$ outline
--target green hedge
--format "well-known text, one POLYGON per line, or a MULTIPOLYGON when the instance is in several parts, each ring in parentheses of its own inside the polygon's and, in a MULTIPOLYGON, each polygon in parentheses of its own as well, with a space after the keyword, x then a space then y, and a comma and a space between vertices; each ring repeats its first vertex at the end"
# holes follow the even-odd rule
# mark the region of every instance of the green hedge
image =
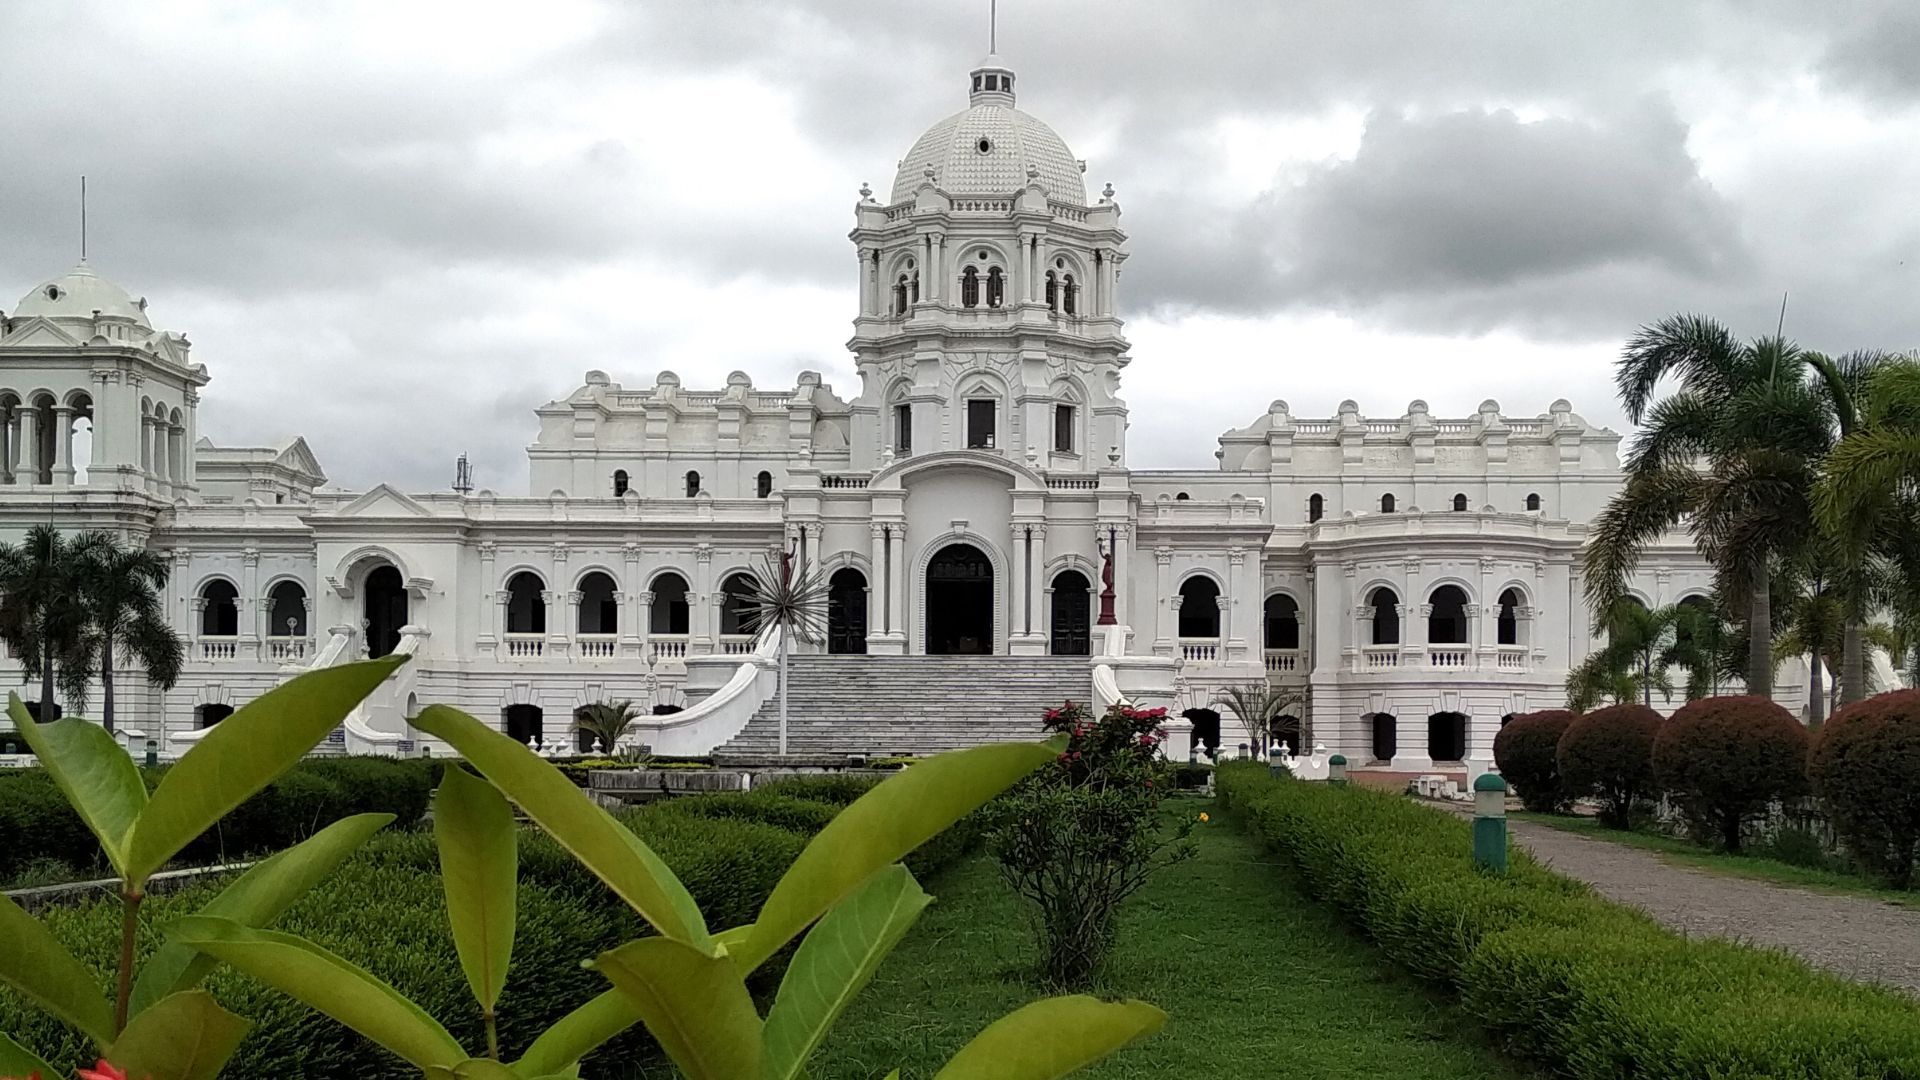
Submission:
POLYGON ((1516 849, 1506 876, 1483 875, 1471 866, 1468 823, 1375 790, 1271 778, 1264 767, 1234 764, 1217 773, 1220 796, 1254 834, 1294 862, 1309 891, 1343 911, 1394 959, 1423 976, 1457 987, 1464 1007, 1515 1053, 1548 1063, 1556 1073, 1585 1080, 1920 1077, 1920 1014, 1905 996, 1814 970, 1791 956, 1712 939, 1682 939, 1634 910, 1597 898, 1584 886, 1544 870, 1516 849))

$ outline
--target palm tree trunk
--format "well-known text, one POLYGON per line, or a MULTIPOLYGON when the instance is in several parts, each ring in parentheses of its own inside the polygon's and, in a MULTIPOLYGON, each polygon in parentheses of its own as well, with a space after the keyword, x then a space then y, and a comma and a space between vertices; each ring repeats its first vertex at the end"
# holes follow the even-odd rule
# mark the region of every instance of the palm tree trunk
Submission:
POLYGON ((1823 660, 1817 649, 1810 657, 1808 688, 1808 724, 1810 728, 1819 728, 1825 720, 1826 700, 1823 676, 1823 660))
POLYGON ((1755 575, 1750 602, 1749 627, 1749 654, 1747 676, 1747 690, 1750 695, 1771 696, 1773 688, 1773 669, 1771 631, 1770 576, 1764 566, 1755 575))
POLYGON ((115 704, 113 674, 113 640, 110 634, 103 634, 101 680, 103 694, 102 713, 102 722, 106 731, 112 734, 115 730, 115 704))
POLYGON ((1642 682, 1643 704, 1651 709, 1651 695, 1652 691, 1650 669, 1650 662, 1643 656, 1642 669, 1642 682))
POLYGON ((55 718, 56 701, 55 696, 55 667, 51 649, 43 643, 41 690, 38 719, 42 723, 52 722, 55 718))
POLYGON ((787 661, 787 628, 783 626, 778 629, 780 636, 779 661, 780 703, 779 746, 779 754, 784 757, 788 752, 788 692, 787 661))
POLYGON ((1840 677, 1840 699, 1843 704, 1859 700, 1865 696, 1866 684, 1864 630, 1858 619, 1849 618, 1844 628, 1840 677))

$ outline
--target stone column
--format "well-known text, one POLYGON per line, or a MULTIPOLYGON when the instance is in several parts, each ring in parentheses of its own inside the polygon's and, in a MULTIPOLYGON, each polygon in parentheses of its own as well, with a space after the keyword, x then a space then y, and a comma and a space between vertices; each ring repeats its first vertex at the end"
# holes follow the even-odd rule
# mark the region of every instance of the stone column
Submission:
POLYGON ((73 412, 71 407, 65 404, 54 407, 54 458, 52 468, 52 479, 55 486, 66 487, 71 485, 75 472, 72 459, 72 434, 73 412))
POLYGON ((714 603, 715 586, 712 567, 713 546, 703 543, 696 546, 696 579, 693 585, 696 594, 689 597, 691 639, 688 650, 689 655, 708 655, 716 650, 716 625, 714 603))
POLYGON ((1028 625, 1029 633, 1037 635, 1041 640, 1043 653, 1050 631, 1049 614, 1042 599, 1048 583, 1046 579, 1046 525, 1042 522, 1029 525, 1029 580, 1027 588, 1027 604, 1030 615, 1028 625))
POLYGON ((259 585, 259 566, 260 554, 257 548, 249 547, 243 550, 243 577, 240 595, 235 601, 240 607, 237 623, 241 636, 241 651, 257 659, 259 655, 261 634, 260 625, 265 617, 262 613, 266 606, 262 601, 259 585))
POLYGON ((1011 578, 1005 591, 1010 617, 1008 621, 1009 638, 1024 636, 1028 633, 1027 590, 1029 584, 1028 549, 1025 523, 1014 523, 1011 529, 1010 543, 1011 551, 1011 578))
POLYGON ((1222 659, 1243 660, 1247 658, 1248 635, 1244 624, 1249 606, 1247 600, 1249 593, 1245 576, 1247 552, 1239 546, 1230 546, 1228 550, 1228 592, 1220 598, 1227 603, 1223 606, 1222 631, 1222 659))
POLYGON ((908 624, 906 599, 908 572, 905 553, 905 524, 901 522, 890 525, 888 538, 890 579, 889 614, 890 634, 901 643, 902 651, 911 652, 909 641, 911 634, 908 624))
POLYGON ((1130 620, 1132 615, 1130 591, 1131 577, 1131 525, 1120 522, 1113 531, 1115 590, 1115 617, 1120 625, 1132 627, 1130 620))
POLYGON ((929 280, 930 286, 928 299, 935 301, 944 301, 947 295, 946 266, 944 252, 944 234, 935 233, 930 236, 929 280))
POLYGON ((648 589, 631 594, 634 603, 635 617, 631 621, 636 625, 633 634, 635 655, 651 661, 650 651, 651 619, 652 606, 655 598, 653 592, 648 589))
POLYGON ((641 548, 639 544, 630 542, 622 545, 624 568, 621 584, 623 590, 619 597, 621 609, 618 614, 619 626, 619 650, 622 656, 644 656, 643 642, 650 627, 645 620, 645 613, 640 611, 639 593, 636 587, 640 578, 639 562, 641 548))
POLYGON ((16 471, 15 484, 33 484, 38 482, 39 457, 38 422, 38 412, 30 405, 22 405, 19 409, 19 456, 16 471))
POLYGON ((497 641, 498 630, 494 622, 493 597, 496 588, 495 565, 497 546, 493 541, 484 541, 478 544, 480 597, 479 624, 477 644, 482 650, 490 649, 497 641))
MULTIPOLYGON (((504 634, 506 614, 512 594, 504 589, 498 589, 493 594, 492 612, 489 617, 490 622, 497 638, 504 634)), ((500 656, 504 650, 496 645, 496 656, 500 656)))
POLYGON ((1404 586, 1399 611, 1402 623, 1402 652, 1411 656, 1403 656, 1403 667, 1411 660, 1416 666, 1424 667, 1426 663, 1427 628, 1422 612, 1430 613, 1430 606, 1426 605, 1419 591, 1420 560, 1408 559, 1403 562, 1404 586))
POLYGON ((1171 569, 1172 553, 1169 548, 1162 547, 1155 549, 1156 577, 1154 610, 1155 614, 1155 634, 1152 651, 1157 655, 1170 656, 1173 651, 1173 627, 1170 616, 1173 609, 1170 603, 1171 593, 1171 569))
POLYGON ((155 418, 151 427, 153 472, 156 484, 157 493, 164 497, 170 495, 170 472, 168 454, 168 429, 166 423, 155 418))
POLYGON ((1481 558, 1478 565, 1479 573, 1478 604, 1470 604, 1468 609, 1486 616, 1478 620, 1469 636, 1477 654, 1477 667, 1490 670, 1497 668, 1497 661, 1493 657, 1497 653, 1498 597, 1491 594, 1495 561, 1490 558, 1481 558))
POLYGON ((870 534, 867 629, 869 641, 869 652, 874 652, 877 640, 885 638, 890 630, 889 580, 887 559, 886 526, 871 522, 870 534))
MULTIPOLYGON (((579 624, 579 609, 584 595, 578 591, 570 591, 565 594, 566 608, 566 621, 564 629, 559 633, 551 636, 562 639, 564 648, 571 646, 579 624)), ((575 652, 569 648, 569 655, 575 652)))
POLYGON ((182 458, 181 481, 190 488, 197 488, 197 467, 194 455, 194 449, 197 443, 197 406, 201 397, 194 388, 188 386, 183 395, 185 404, 182 434, 182 458))

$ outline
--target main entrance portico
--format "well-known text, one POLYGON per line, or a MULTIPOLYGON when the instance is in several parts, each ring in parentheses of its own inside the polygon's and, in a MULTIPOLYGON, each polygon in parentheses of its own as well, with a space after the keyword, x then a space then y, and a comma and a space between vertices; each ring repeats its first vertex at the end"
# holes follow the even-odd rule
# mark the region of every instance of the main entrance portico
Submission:
POLYGON ((993 566, 986 554, 970 544, 954 543, 939 550, 929 562, 926 575, 925 652, 934 655, 981 655, 994 653, 994 610, 995 596, 993 566))

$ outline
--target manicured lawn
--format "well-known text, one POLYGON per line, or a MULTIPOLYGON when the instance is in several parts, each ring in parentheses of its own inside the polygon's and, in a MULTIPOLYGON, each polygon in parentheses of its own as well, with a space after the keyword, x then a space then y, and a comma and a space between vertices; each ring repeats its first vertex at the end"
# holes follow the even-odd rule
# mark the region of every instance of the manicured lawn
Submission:
POLYGON ((1596 839, 1655 852, 1668 862, 1728 875, 1823 891, 1868 896, 1909 907, 1920 908, 1920 893, 1887 889, 1871 879, 1749 855, 1736 855, 1708 850, 1681 838, 1644 830, 1623 831, 1604 827, 1596 818, 1511 811, 1512 821, 1538 824, 1596 839))
MULTIPOLYGON (((1393 969, 1380 954, 1297 891, 1285 869, 1232 822, 1218 815, 1195 832, 1199 856, 1163 874, 1133 898, 1124 918, 1121 943, 1103 994, 1149 999, 1171 1014, 1164 1032, 1083 1075, 1108 1078, 1368 1077, 1503 1078, 1530 1076, 1493 1050, 1463 1014, 1393 969)), ((835 1030, 810 1073, 817 1078, 877 1078, 899 1065, 906 1080, 927 1077, 986 1023, 1042 994, 1026 977, 1033 950, 1021 911, 989 856, 975 856, 927 885, 938 898, 835 1030)), ((1182 799, 1179 810, 1196 814, 1209 803, 1182 799)))

